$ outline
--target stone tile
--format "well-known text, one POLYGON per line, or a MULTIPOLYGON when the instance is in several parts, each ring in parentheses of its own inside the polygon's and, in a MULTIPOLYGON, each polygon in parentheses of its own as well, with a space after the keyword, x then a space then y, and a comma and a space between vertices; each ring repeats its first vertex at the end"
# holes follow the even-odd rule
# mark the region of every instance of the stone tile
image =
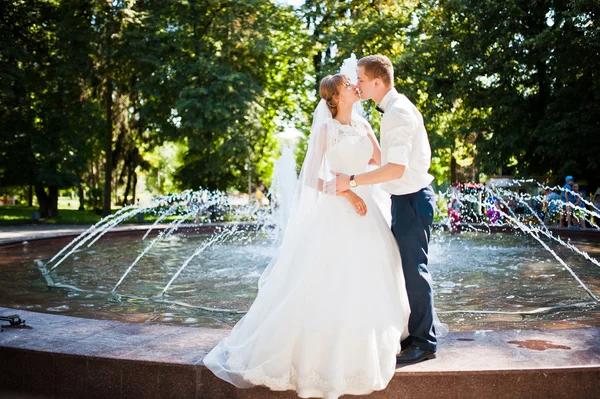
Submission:
POLYGON ((27 365, 26 352, 22 350, 7 348, 0 348, 0 387, 10 390, 26 390, 26 376, 27 365))
POLYGON ((159 370, 159 392, 161 399, 196 399, 196 372, 194 367, 162 366, 159 370))
POLYGON ((74 322, 66 324, 60 324, 50 328, 46 335, 52 336, 54 338, 63 340, 70 343, 93 338, 101 334, 106 335, 111 333, 109 332, 119 327, 111 325, 107 325, 103 323, 99 323, 89 322, 87 319, 81 322, 74 322))
POLYGON ((87 358, 83 357, 64 355, 56 355, 54 358, 54 368, 55 372, 54 385, 54 393, 56 397, 63 398, 67 398, 80 399, 85 397, 86 391, 87 358))
MULTIPOLYGON (((12 329, 0 334, 0 389, 18 389, 60 397, 161 398, 165 397, 232 398, 258 399, 263 398, 295 398, 295 392, 272 392, 265 388, 238 389, 217 378, 202 365, 202 357, 228 334, 229 330, 135 324, 82 319, 58 315, 47 315, 24 311, 16 311, 32 325, 24 329, 12 329)), ((590 397, 600 376, 600 328, 570 329, 572 330, 477 332, 453 333, 441 339, 437 359, 400 368, 387 388, 364 397, 370 399, 399 398, 483 398, 508 397, 515 398, 590 397), (535 345, 519 346, 508 341, 532 342, 536 340, 552 343, 544 350, 535 350, 535 345)), ((348 399, 357 399, 361 396, 347 396, 348 399)))
POLYGON ((478 399, 482 398, 491 399, 502 398, 507 396, 502 396, 504 393, 498 390, 498 379, 501 378, 496 372, 477 372, 473 373, 453 373, 452 375, 448 375, 447 378, 452 379, 452 383, 454 387, 454 396, 461 399, 478 399))
POLYGON ((68 343, 63 340, 58 340, 53 337, 23 337, 9 342, 2 346, 18 349, 31 350, 36 351, 57 352, 68 343))
POLYGON ((130 359, 173 363, 182 364, 198 364, 201 360, 212 347, 207 347, 204 341, 198 338, 199 336, 195 328, 181 328, 175 331, 171 331, 161 335, 157 335, 150 341, 141 346, 122 355, 121 357, 130 359))
POLYGON ((30 324, 28 319, 28 328, 18 329, 11 329, 7 335, 0 334, 0 345, 18 348, 26 348, 36 350, 55 350, 63 346, 72 344, 88 338, 101 331, 114 328, 116 324, 99 321, 52 315, 42 315, 39 319, 39 324, 30 324))
POLYGON ((598 381, 600 376, 600 372, 588 369, 572 369, 570 370, 550 370, 538 378, 545 382, 545 386, 540 388, 540 393, 546 394, 546 397, 567 398, 600 398, 600 392, 598 388, 598 381))
MULTIPOLYGON (((291 390, 274 392, 265 387, 253 387, 255 388, 243 389, 239 389, 237 398, 242 399, 270 399, 275 397, 278 399, 293 399, 297 398, 296 392, 291 390)), ((358 396, 348 396, 349 398, 356 399, 358 396)))
POLYGON ((125 334, 141 336, 148 335, 155 337, 163 336, 169 334, 183 334, 191 328, 184 327, 170 326, 151 324, 143 324, 125 323, 121 323, 120 327, 114 332, 118 334, 121 333, 125 334))
POLYGON ((96 356, 110 358, 120 358, 124 356, 128 353, 134 353, 137 351, 143 351, 147 344, 157 338, 152 335, 136 335, 128 334, 121 328, 118 327, 107 330, 101 331, 86 338, 58 348, 57 351, 63 353, 69 353, 90 356, 96 356))
POLYGON ((197 332, 194 328, 187 328, 183 331, 174 331, 155 336, 155 339, 147 345, 154 347, 175 348, 188 347, 212 349, 212 347, 208 348, 205 342, 203 342, 202 335, 197 332))
POLYGON ((27 366, 29 371, 28 384, 28 391, 38 394, 52 396, 54 391, 54 354, 47 352, 28 351, 27 356, 27 366))
POLYGON ((232 399, 239 398, 238 393, 238 389, 232 385, 218 378, 209 370, 205 367, 201 366, 200 382, 199 389, 197 389, 196 399, 232 399))
POLYGON ((206 347, 203 342, 199 341, 194 333, 193 329, 188 329, 189 331, 183 334, 173 335, 175 334, 168 334, 157 338, 149 342, 143 346, 122 356, 124 358, 153 361, 166 362, 171 362, 181 364, 198 364, 200 361, 208 352, 212 347, 206 347))
POLYGON ((126 353, 120 356, 120 358, 131 360, 135 360, 153 362, 186 365, 193 365, 197 363, 198 359, 202 357, 202 354, 188 348, 167 349, 163 348, 157 349, 142 347, 126 353))
POLYGON ((216 329, 198 328, 194 328, 195 332, 195 338, 199 344, 205 347, 209 350, 216 346, 220 341, 230 335, 231 331, 226 329, 216 329))
POLYGON ((86 399, 101 399, 112 398, 116 399, 121 397, 121 369, 119 361, 94 358, 88 358, 87 365, 86 399))
POLYGON ((119 344, 123 346, 127 346, 134 347, 148 344, 150 342, 160 337, 158 334, 144 334, 139 333, 140 330, 136 328, 131 328, 131 325, 124 323, 113 328, 103 330, 91 335, 84 340, 87 342, 104 342, 114 344, 119 344))
POLYGON ((441 373, 397 373, 384 391, 373 394, 373 398, 388 398, 388 397, 417 399, 436 398, 453 399, 457 398, 456 393, 453 376, 449 376, 441 373), (394 396, 388 396, 393 393, 394 396))
POLYGON ((598 388, 598 383, 600 376, 600 370, 597 368, 586 368, 575 372, 576 376, 573 376, 574 383, 577 387, 576 390, 578 390, 582 397, 586 395, 595 394, 600 399, 600 391, 598 388))
POLYGON ((0 398, 5 399, 48 399, 53 397, 51 396, 43 395, 31 393, 25 393, 17 391, 12 391, 0 389, 0 398))
POLYGON ((21 332, 25 330, 18 329, 20 330, 6 328, 0 335, 0 346, 11 347, 13 346, 11 344, 22 339, 30 336, 29 334, 21 332))
POLYGON ((513 372, 507 371, 497 378, 497 387, 499 392, 503 392, 512 399, 532 398, 532 392, 540 392, 540 389, 545 389, 547 382, 543 379, 525 372, 513 372))
POLYGON ((26 325, 35 331, 51 330, 55 330, 62 326, 67 327, 74 328, 78 326, 88 328, 97 328, 99 327, 104 329, 116 327, 121 323, 115 321, 105 320, 88 319, 57 314, 52 314, 18 310, 11 310, 12 313, 18 314, 26 321, 26 325))
POLYGON ((161 399, 159 392, 159 366, 155 364, 142 362, 128 361, 121 361, 122 389, 122 399, 161 399))
POLYGON ((205 371, 205 367, 200 365, 197 365, 194 369, 196 375, 195 379, 196 389, 196 398, 200 398, 201 397, 202 389, 202 374, 204 369, 205 371))
POLYGON ((508 370, 498 376, 498 391, 504 393, 512 398, 538 398, 542 399, 551 398, 600 398, 597 387, 597 382, 600 375, 600 370, 589 368, 587 369, 580 369, 530 370, 519 372, 508 370))
POLYGON ((54 352, 74 355, 98 357, 109 359, 116 359, 126 353, 130 352, 133 348, 129 347, 124 347, 118 344, 103 341, 99 342, 84 340, 71 344, 62 346, 54 351, 54 352))

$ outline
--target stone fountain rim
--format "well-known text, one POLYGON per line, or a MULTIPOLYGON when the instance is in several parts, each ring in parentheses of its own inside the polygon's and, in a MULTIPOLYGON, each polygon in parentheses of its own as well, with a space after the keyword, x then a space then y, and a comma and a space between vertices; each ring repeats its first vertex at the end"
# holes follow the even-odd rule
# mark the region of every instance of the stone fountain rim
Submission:
MULTIPOLYGON (((238 390, 218 379, 203 365, 202 360, 208 351, 227 334, 228 330, 190 327, 157 326, 106 320, 90 320, 71 316, 55 315, 0 307, 0 312, 18 312, 32 321, 32 329, 6 329, 0 335, 0 357, 8 360, 0 363, 0 372, 13 378, 0 378, 0 387, 24 391, 41 391, 60 398, 63 388, 67 391, 93 389, 106 382, 106 369, 118 376, 109 387, 124 392, 129 388, 126 384, 133 379, 162 392, 160 382, 189 391, 180 397, 213 398, 218 393, 231 391, 232 397, 253 398, 252 390, 263 390, 263 397, 289 398, 289 394, 268 391, 264 388, 253 388, 249 391, 238 390), (37 369, 44 368, 42 375, 54 386, 36 386, 33 372, 20 374, 20 370, 37 369), (63 381, 64 375, 73 375, 75 368, 87 374, 87 378, 63 381), (122 338, 124 333, 139 340, 133 345, 122 338), (149 350, 136 350, 133 346, 148 346, 149 350), (54 330, 57 335, 54 341, 48 337, 54 330), (182 339, 182 329, 187 330, 188 336, 182 339), (64 334, 72 328, 74 336, 64 334), (84 332, 86 323, 93 327, 84 332), (190 352, 184 361, 180 356, 190 352), (128 352, 118 352, 127 346, 128 352), (102 346, 109 341, 113 346, 102 346), (149 334, 153 334, 154 338, 147 340, 149 334), (152 384, 159 380, 158 388, 152 384), (141 368, 145 373, 135 373, 141 368), (58 384, 68 384, 68 389, 58 384)), ((501 384, 504 389, 540 393, 539 398, 553 392, 590 392, 600 375, 600 358, 597 344, 600 333, 600 326, 581 329, 484 332, 456 332, 442 338, 436 360, 398 368, 385 393, 392 397, 410 387, 422 389, 433 387, 455 397, 467 387, 481 397, 486 397, 501 384), (513 339, 530 340, 544 340, 556 344, 546 351, 538 351, 528 348, 522 349, 514 343, 513 339), (564 344, 576 343, 570 356, 565 356, 564 344)))
MULTIPOLYGON (((44 231, 39 231, 32 230, 32 234, 28 235, 25 234, 18 237, 9 237, 4 239, 0 239, 0 248, 11 246, 18 244, 35 242, 36 243, 41 241, 73 237, 74 238, 80 235, 87 230, 89 226, 82 227, 75 225, 65 225, 64 233, 59 231, 60 225, 52 225, 58 229, 52 229, 44 231)), ((191 232, 195 234, 201 234, 209 232, 219 227, 228 226, 236 224, 245 228, 253 227, 259 225, 257 223, 241 222, 225 222, 221 223, 199 224, 187 223, 189 224, 181 224, 177 230, 186 230, 186 232, 191 232)), ((150 224, 124 224, 109 230, 105 235, 125 235, 135 233, 141 233, 146 231, 152 227, 152 231, 161 231, 171 227, 167 224, 160 224, 154 227, 150 224)))

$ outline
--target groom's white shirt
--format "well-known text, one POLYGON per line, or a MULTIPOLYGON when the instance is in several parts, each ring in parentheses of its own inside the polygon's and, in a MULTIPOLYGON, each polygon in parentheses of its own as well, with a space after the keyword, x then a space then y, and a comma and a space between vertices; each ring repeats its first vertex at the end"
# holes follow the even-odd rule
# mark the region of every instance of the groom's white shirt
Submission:
POLYGON ((431 151, 426 130, 424 126, 422 115, 406 96, 402 95, 392 88, 384 97, 379 105, 384 111, 381 123, 380 135, 382 154, 382 165, 389 163, 400 164, 406 167, 403 176, 399 179, 391 180, 381 184, 381 188, 391 194, 400 195, 414 193, 428 186, 433 181, 433 176, 428 173, 431 161, 431 151))

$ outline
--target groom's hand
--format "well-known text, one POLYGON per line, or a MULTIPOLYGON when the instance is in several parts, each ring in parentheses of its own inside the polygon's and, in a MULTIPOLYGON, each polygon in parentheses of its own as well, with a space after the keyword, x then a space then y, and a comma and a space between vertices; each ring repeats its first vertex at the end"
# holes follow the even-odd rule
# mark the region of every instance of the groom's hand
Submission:
POLYGON ((336 192, 339 193, 347 190, 350 188, 349 184, 350 180, 350 176, 347 175, 342 173, 336 173, 336 192))

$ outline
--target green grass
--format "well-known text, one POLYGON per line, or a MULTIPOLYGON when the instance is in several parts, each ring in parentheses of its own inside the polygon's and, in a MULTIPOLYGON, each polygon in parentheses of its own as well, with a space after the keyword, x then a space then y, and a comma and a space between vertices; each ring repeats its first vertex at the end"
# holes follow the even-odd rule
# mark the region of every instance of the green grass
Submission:
MULTIPOLYGON (((55 219, 41 219, 37 224, 56 224, 89 225, 97 223, 102 217, 93 211, 80 211, 72 207, 68 208, 68 204, 64 204, 64 208, 59 201, 59 218, 55 219)), ((33 224, 32 217, 33 212, 37 211, 39 207, 31 207, 20 205, 8 205, 6 206, 0 206, 0 226, 9 226, 33 224)), ((148 224, 152 223, 158 219, 161 215, 145 214, 143 222, 139 222, 135 217, 125 220, 124 223, 148 224)), ((163 223, 168 223, 179 219, 183 215, 178 214, 167 217, 163 221, 163 223)), ((230 221, 235 219, 230 215, 226 215, 223 221, 230 221)), ((121 209, 120 207, 115 207, 111 210, 114 213, 121 209)), ((194 223, 194 217, 189 217, 188 222, 194 223)))
MULTIPOLYGON (((9 205, 5 206, 0 206, 0 226, 33 224, 32 217, 33 212, 37 211, 38 207, 31 207, 20 205, 9 205)), ((85 225, 94 224, 102 218, 92 211, 81 211, 74 209, 59 209, 59 218, 55 219, 43 219, 38 223, 53 224, 81 224, 85 225)))

